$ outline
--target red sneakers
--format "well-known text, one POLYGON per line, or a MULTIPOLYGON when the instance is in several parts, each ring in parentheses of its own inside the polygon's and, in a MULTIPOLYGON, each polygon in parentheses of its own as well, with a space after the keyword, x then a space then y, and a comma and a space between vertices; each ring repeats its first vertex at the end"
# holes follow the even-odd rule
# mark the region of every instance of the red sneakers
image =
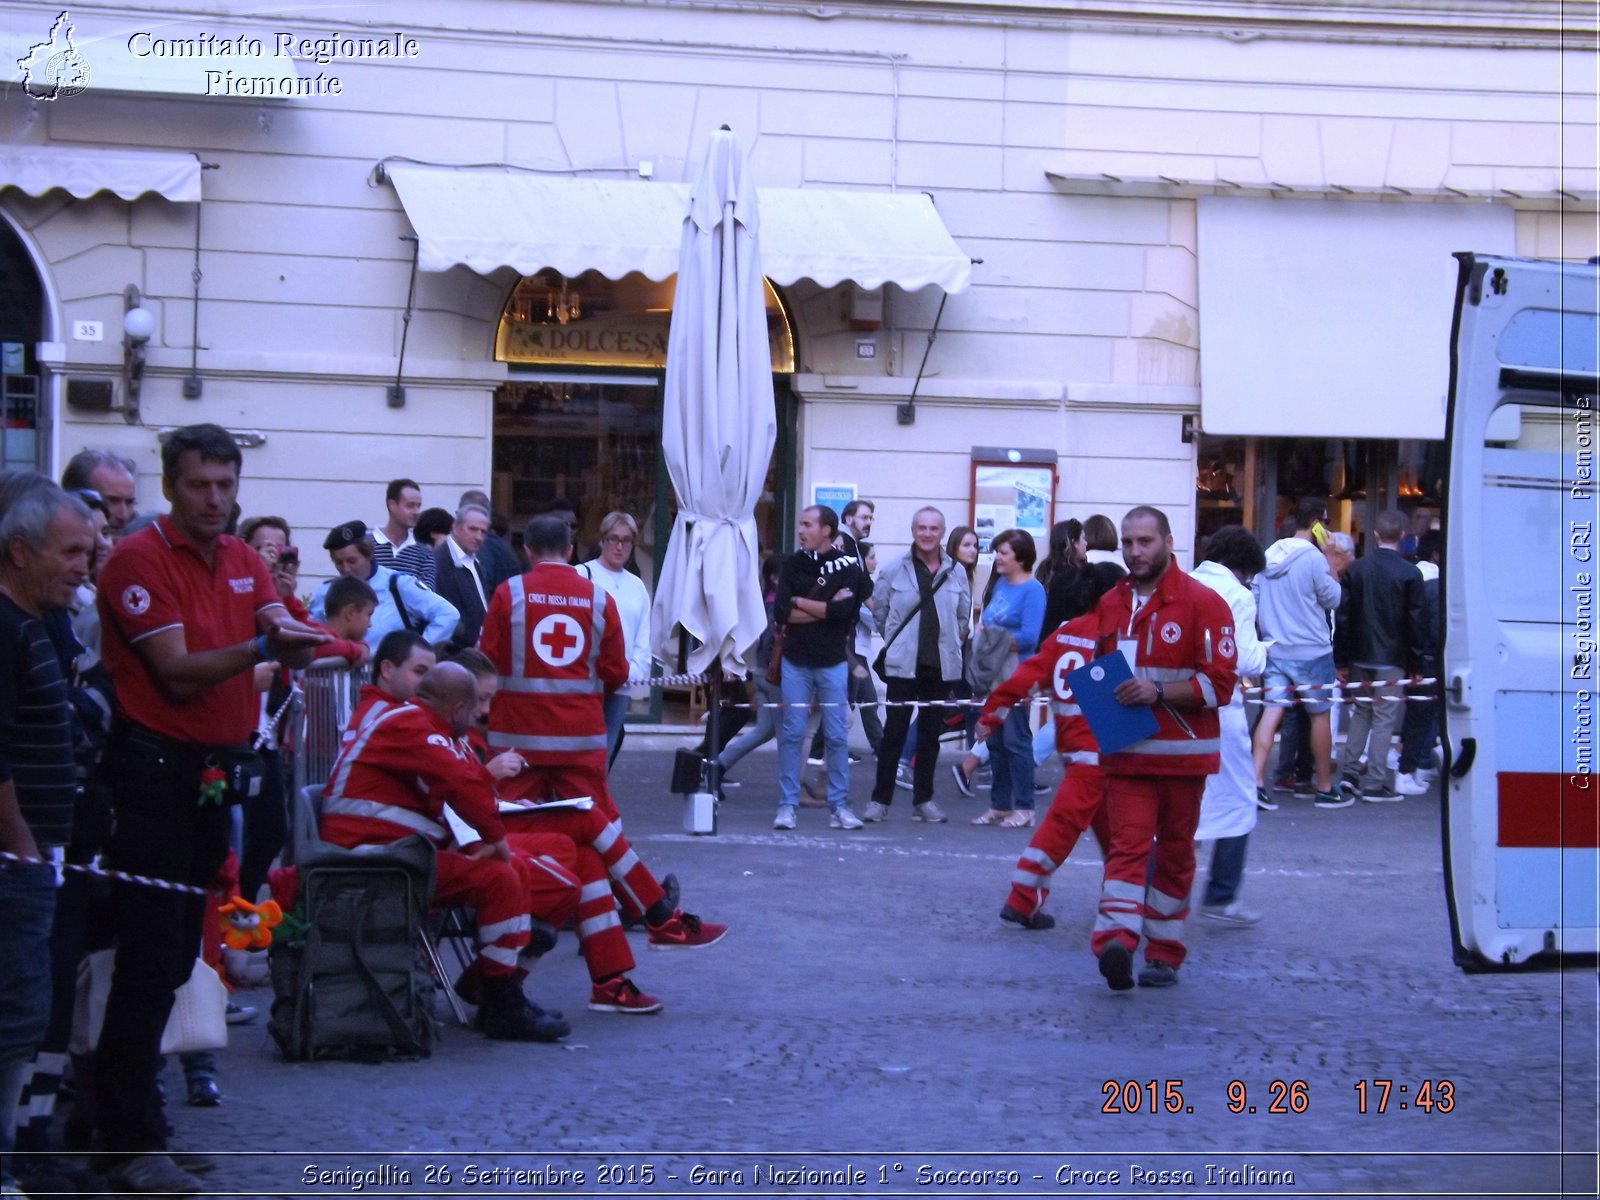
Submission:
POLYGON ((704 922, 694 914, 677 910, 665 923, 648 929, 648 944, 651 950, 665 950, 681 948, 698 948, 712 944, 724 937, 728 929, 727 925, 704 922))
POLYGON ((609 982, 593 984, 588 1006, 591 1011, 644 1015, 657 1013, 664 1007, 659 1000, 644 993, 626 976, 619 976, 609 982))

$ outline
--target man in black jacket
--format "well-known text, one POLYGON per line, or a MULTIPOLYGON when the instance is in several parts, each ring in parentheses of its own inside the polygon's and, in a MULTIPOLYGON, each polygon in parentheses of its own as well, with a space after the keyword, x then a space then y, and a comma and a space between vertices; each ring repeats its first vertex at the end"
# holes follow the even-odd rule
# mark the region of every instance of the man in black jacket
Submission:
POLYGON ((1343 792, 1375 803, 1402 799, 1389 783, 1387 756, 1397 726, 1405 676, 1413 683, 1420 679, 1432 647, 1427 626, 1423 580, 1419 570, 1398 552, 1398 544, 1407 526, 1403 515, 1393 510, 1380 514, 1373 525, 1379 547, 1350 566, 1343 575, 1343 595, 1336 619, 1335 660, 1340 682, 1355 685, 1355 705, 1339 764, 1343 792), (1366 756, 1364 773, 1359 761, 1366 756))
POLYGON ((481 489, 470 489, 463 492, 458 502, 458 509, 475 504, 491 514, 491 526, 478 553, 478 567, 484 582, 486 595, 491 596, 500 583, 523 573, 526 566, 504 537, 494 529, 498 521, 493 517, 489 496, 481 489))
POLYGON ((779 740, 779 803, 774 829, 795 829, 803 746, 809 707, 814 701, 821 706, 827 765, 827 797, 833 829, 859 829, 863 824, 848 806, 848 646, 866 577, 857 558, 833 548, 838 532, 838 515, 826 505, 803 509, 797 530, 801 549, 783 561, 773 609, 775 623, 787 627, 782 654, 781 692, 783 704, 779 740))
POLYGON ((435 550, 435 576, 434 591, 455 607, 460 615, 461 621, 449 643, 452 650, 475 646, 484 621, 488 600, 494 589, 485 577, 485 566, 480 556, 490 525, 490 513, 482 506, 468 502, 457 511, 450 534, 435 550))

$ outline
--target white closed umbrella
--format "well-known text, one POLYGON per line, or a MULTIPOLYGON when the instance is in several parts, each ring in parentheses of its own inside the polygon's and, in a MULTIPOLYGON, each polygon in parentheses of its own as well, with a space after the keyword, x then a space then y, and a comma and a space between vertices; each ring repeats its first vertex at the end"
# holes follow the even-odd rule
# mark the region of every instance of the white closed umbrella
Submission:
POLYGON ((692 638, 688 670, 701 673, 720 661, 735 676, 747 673, 742 655, 759 637, 767 624, 759 581, 759 550, 754 517, 775 442, 776 430, 755 187, 737 138, 725 127, 713 134, 704 164, 692 188, 684 226, 666 360, 663 438, 665 460, 679 504, 652 611, 652 641, 657 658, 676 664, 680 629, 692 638))

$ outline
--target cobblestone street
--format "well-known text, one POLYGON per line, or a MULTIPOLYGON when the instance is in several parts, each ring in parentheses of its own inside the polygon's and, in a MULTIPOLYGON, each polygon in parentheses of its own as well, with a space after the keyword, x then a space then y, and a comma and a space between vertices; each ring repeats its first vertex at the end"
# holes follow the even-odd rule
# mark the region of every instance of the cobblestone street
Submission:
MULTIPOLYGON (((1437 796, 1328 812, 1289 798, 1252 835, 1244 897, 1268 915, 1256 929, 1221 929, 1193 919, 1179 988, 1111 994, 1086 948, 1100 876, 1092 839, 1061 870, 1049 907, 1061 923, 1051 932, 1020 932, 996 920, 1011 866, 1028 833, 968 826, 979 806, 940 781, 950 825, 911 823, 909 793, 899 792, 890 822, 850 834, 828 830, 825 809, 802 809, 798 832, 772 832, 774 755, 747 758, 711 838, 682 834, 679 800, 666 793, 670 754, 629 748, 613 778, 631 837, 653 871, 681 876, 684 907, 733 926, 723 943, 698 952, 650 953, 636 934, 637 982, 666 1001, 664 1014, 638 1019, 586 1012, 587 978, 570 934, 535 967, 528 994, 567 1013, 574 1030, 563 1046, 498 1045, 448 1022, 433 1058, 412 1064, 281 1063, 262 1022, 237 1029, 222 1062, 223 1107, 173 1110, 180 1149, 265 1152, 226 1159, 211 1178, 220 1195, 317 1195, 407 1193, 663 1195, 744 1191, 800 1195, 979 1194, 1594 1194, 1596 1001, 1593 968, 1470 976, 1452 965, 1442 880, 1437 796), (1183 1111, 1150 1113, 1150 1083, 1181 1095, 1183 1111), (1393 1081, 1384 1113, 1370 1082, 1365 1116, 1355 1086, 1361 1081, 1393 1081), (1138 1102, 1140 1112, 1106 1112, 1109 1091, 1138 1102), (1435 1104, 1419 1111, 1418 1089, 1427 1083, 1435 1104), (713 1183, 693 1167, 733 1172, 713 1183)), ((870 787, 864 763, 851 778, 858 810, 870 787)), ((243 995, 265 1012, 266 992, 243 995)))

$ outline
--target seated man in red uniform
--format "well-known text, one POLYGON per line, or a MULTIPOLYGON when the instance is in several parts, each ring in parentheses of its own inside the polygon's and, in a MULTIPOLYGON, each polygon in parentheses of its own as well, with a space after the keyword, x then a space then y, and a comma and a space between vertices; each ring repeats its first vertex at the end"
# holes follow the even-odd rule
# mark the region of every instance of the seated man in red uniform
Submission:
POLYGON ((411 703, 391 706, 360 726, 335 763, 323 801, 322 839, 345 848, 389 843, 419 832, 440 847, 449 837, 442 810, 447 803, 483 840, 472 855, 442 848, 436 855, 434 900, 440 904, 470 906, 476 911, 479 954, 475 965, 481 983, 478 1025, 491 1039, 551 1042, 571 1032, 567 1022, 530 1004, 522 992, 517 973, 517 955, 529 945, 533 917, 556 927, 576 910, 579 880, 547 856, 533 857, 512 850, 497 812, 493 781, 481 764, 458 744, 479 704, 472 674, 453 664, 440 664, 424 674, 411 703))
POLYGON ((725 935, 727 927, 675 909, 631 851, 620 851, 621 820, 607 788, 607 738, 603 706, 604 697, 625 684, 629 672, 616 604, 599 584, 584 577, 567 563, 572 533, 559 516, 547 515, 528 522, 524 543, 532 569, 497 586, 489 605, 479 647, 500 678, 489 707, 488 740, 493 754, 514 750, 518 770, 499 781, 503 796, 538 801, 589 797, 612 831, 596 838, 562 827, 554 814, 540 814, 543 827, 568 832, 580 845, 591 841, 606 858, 623 907, 631 915, 645 917, 651 949, 691 948, 711 944, 725 935))
MULTIPOLYGON (((582 888, 577 913, 576 930, 593 985, 588 1007, 594 1011, 640 1014, 659 1012, 663 1006, 657 998, 643 993, 625 974, 636 966, 619 917, 615 892, 633 897, 633 903, 672 921, 677 882, 669 877, 665 888, 654 879, 621 831, 620 824, 607 818, 598 808, 551 808, 501 814, 512 847, 521 852, 549 852, 548 843, 554 839, 574 848, 570 857, 561 861, 578 876, 582 888)), ((478 687, 480 720, 488 714, 499 683, 492 664, 477 650, 465 650, 450 659, 473 673, 478 687)), ((513 777, 522 770, 523 762, 515 750, 491 756, 480 727, 468 731, 465 741, 497 780, 513 777)), ((701 934, 723 928, 700 923, 701 934)))
POLYGON ((371 683, 363 684, 342 741, 348 743, 374 718, 390 708, 411 701, 421 681, 436 662, 435 651, 422 635, 408 630, 396 630, 384 636, 373 655, 371 683))
POLYGON ((1097 621, 1093 611, 1100 598, 1122 575, 1112 564, 1091 564, 1073 586, 1072 603, 1086 614, 1063 624, 1041 644, 1039 653, 1021 664, 1011 676, 992 690, 983 707, 977 728, 984 738, 999 728, 1012 705, 1026 703, 1034 688, 1049 694, 1058 750, 1066 771, 1044 819, 1014 868, 1010 893, 999 917, 1027 929, 1042 930, 1054 927, 1055 919, 1042 911, 1054 872, 1067 859, 1084 829, 1092 827, 1104 855, 1110 846, 1110 829, 1104 813, 1104 777, 1100 769, 1098 746, 1065 677, 1095 656, 1097 621))

